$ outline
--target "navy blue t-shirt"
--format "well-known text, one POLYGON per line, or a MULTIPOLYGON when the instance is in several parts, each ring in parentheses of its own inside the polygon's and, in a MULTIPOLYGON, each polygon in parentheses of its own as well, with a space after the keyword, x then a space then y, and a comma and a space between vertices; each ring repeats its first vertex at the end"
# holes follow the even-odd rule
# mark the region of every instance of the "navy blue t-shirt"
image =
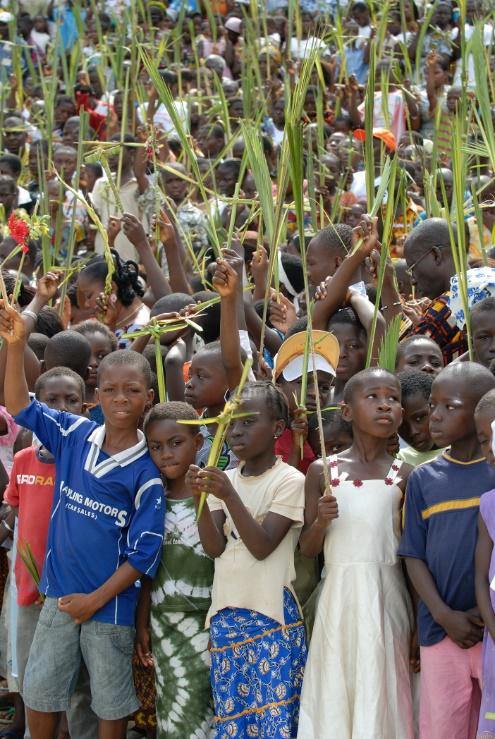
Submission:
MULTIPOLYGON (((46 554, 40 586, 41 591, 51 598, 77 593, 91 593, 107 581, 126 560, 141 573, 153 576, 160 562, 165 512, 163 487, 158 470, 150 458, 143 435, 139 431, 139 442, 134 446, 110 457, 101 450, 105 437, 105 428, 85 418, 50 409, 44 404, 34 400, 16 416, 17 423, 32 430, 55 458, 56 474, 53 505, 46 554)), ((133 625, 138 589, 134 584, 111 600, 93 616, 94 620, 122 625, 133 625)))
MULTIPOLYGON (((404 529, 399 549, 400 556, 420 559, 425 562, 432 575, 441 598, 453 610, 466 611, 476 606, 474 583, 474 559, 477 536, 477 520, 480 496, 495 487, 495 468, 483 460, 470 463, 455 462, 445 453, 435 460, 417 468, 411 473, 407 485, 405 506, 404 529)), ((447 635, 440 625, 434 621, 425 604, 420 600, 418 607, 419 642, 423 646, 431 646, 442 640, 447 635)))

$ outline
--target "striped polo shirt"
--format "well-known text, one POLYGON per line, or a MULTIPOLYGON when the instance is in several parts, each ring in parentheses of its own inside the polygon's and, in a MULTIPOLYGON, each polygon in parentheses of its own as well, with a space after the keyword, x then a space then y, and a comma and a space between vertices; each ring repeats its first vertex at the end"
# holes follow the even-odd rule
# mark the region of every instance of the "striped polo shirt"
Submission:
MULTIPOLYGON (((425 562, 432 575, 441 598, 451 609, 465 611, 476 606, 474 583, 474 558, 477 536, 477 519, 481 495, 495 487, 495 468, 482 459, 466 463, 457 462, 445 452, 438 458, 415 469, 410 475, 407 486, 404 519, 404 528, 399 550, 401 556, 421 559, 425 562)), ((434 621, 425 604, 420 600, 418 607, 419 640, 422 646, 431 646, 442 640, 446 634, 440 625, 434 621)))

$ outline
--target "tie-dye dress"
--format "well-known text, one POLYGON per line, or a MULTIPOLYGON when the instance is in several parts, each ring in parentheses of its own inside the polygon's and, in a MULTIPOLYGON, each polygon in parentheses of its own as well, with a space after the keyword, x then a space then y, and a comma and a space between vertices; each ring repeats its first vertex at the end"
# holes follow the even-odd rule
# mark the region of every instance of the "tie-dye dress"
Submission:
POLYGON ((193 499, 176 500, 167 498, 166 524, 161 563, 153 583, 151 618, 152 645, 156 669, 158 739, 205 739, 212 735, 213 713, 209 672, 210 662, 208 648, 209 632, 205 628, 205 621, 210 602, 214 566, 212 561, 204 552, 200 542, 193 499))

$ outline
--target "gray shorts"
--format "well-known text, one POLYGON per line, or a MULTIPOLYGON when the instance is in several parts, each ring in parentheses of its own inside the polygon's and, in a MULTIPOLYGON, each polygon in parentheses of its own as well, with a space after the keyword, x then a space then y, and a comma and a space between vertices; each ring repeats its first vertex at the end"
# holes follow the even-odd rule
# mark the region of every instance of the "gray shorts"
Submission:
POLYGON ((91 620, 80 625, 75 623, 72 618, 58 609, 58 599, 47 597, 41 611, 35 633, 24 678, 23 695, 25 704, 33 710, 44 712, 60 712, 68 710, 77 682, 82 659, 89 673, 91 690, 91 708, 100 719, 113 720, 124 718, 135 711, 140 706, 135 694, 132 670, 132 658, 134 643, 134 627, 115 625, 91 620))

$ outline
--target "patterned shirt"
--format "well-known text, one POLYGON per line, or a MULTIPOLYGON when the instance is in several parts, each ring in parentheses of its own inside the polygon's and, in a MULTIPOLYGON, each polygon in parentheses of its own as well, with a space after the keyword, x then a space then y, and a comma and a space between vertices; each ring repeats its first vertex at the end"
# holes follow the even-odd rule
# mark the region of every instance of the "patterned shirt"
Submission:
POLYGON ((465 336, 459 328, 449 306, 450 291, 446 291, 433 301, 431 305, 425 313, 421 322, 410 330, 410 334, 419 334, 428 336, 436 342, 442 351, 445 365, 464 354, 467 350, 467 342, 465 336))

